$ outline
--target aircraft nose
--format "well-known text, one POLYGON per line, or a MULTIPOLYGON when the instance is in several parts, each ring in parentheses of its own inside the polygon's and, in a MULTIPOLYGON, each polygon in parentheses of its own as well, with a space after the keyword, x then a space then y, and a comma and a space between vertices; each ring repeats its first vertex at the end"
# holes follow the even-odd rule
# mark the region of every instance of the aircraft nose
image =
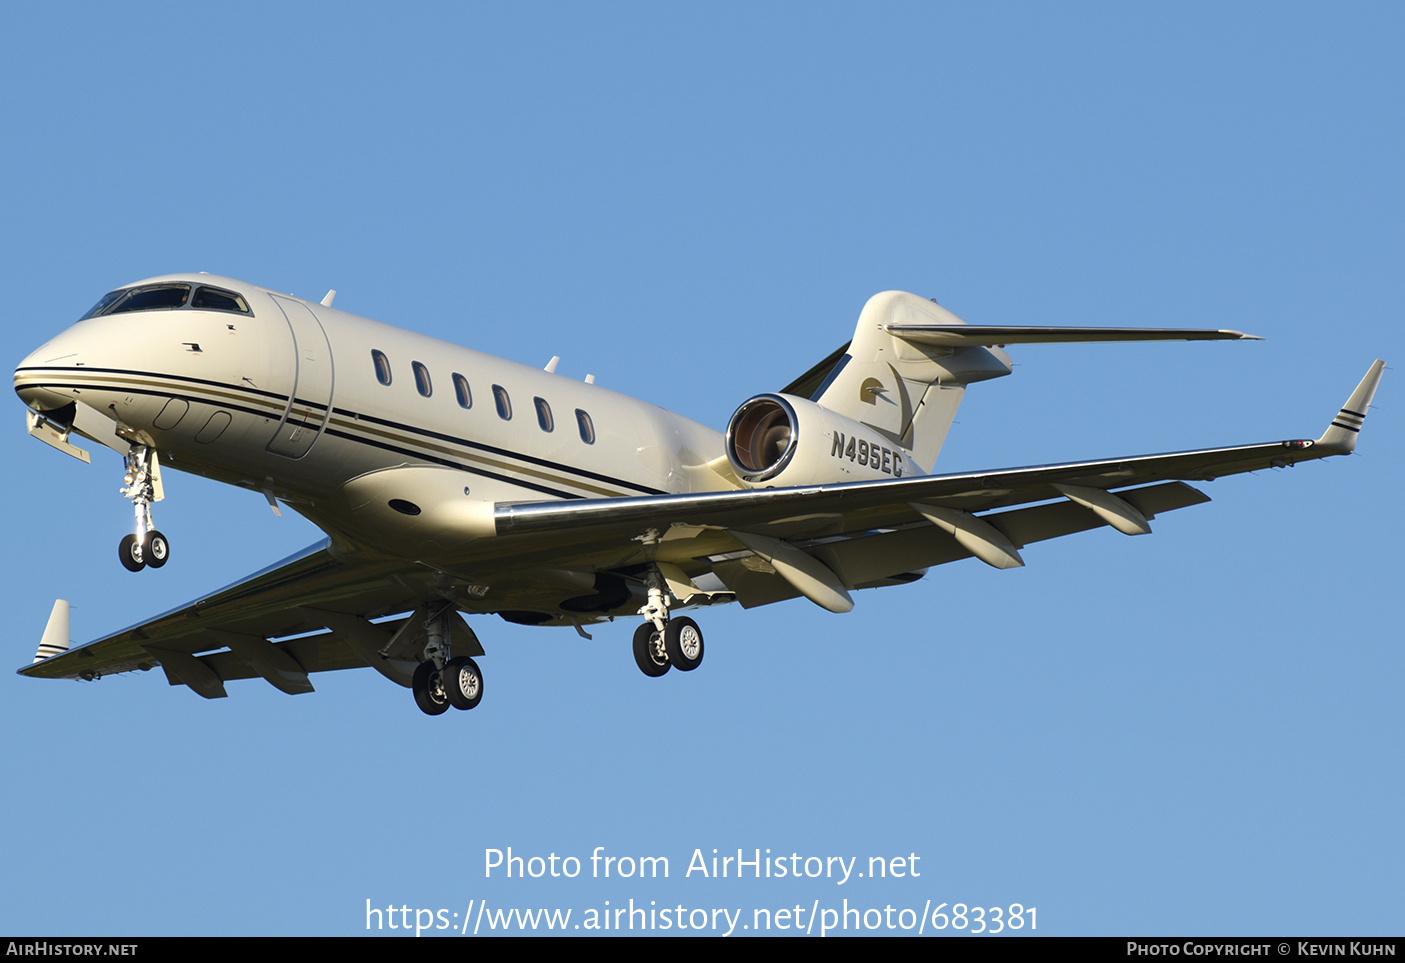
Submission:
POLYGON ((62 380, 63 369, 74 367, 77 362, 77 353, 66 352, 60 347, 56 350, 56 340, 45 344, 22 360, 14 372, 14 386, 17 394, 25 405, 36 411, 47 411, 62 407, 73 401, 72 390, 57 387, 56 383, 62 380))

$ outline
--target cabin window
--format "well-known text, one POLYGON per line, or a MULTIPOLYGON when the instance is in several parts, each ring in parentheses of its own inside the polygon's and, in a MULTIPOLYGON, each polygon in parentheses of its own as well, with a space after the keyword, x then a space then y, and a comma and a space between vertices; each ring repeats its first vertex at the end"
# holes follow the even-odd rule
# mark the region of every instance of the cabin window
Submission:
POLYGON ((595 440, 595 431, 591 417, 586 411, 577 408, 575 412, 580 437, 585 444, 594 444, 595 440))
POLYGON ((512 416, 512 411, 510 399, 507 391, 501 385, 492 385, 492 391, 494 396, 497 412, 502 420, 510 420, 512 416))
POLYGON ((464 409, 468 409, 472 407, 472 398, 469 384, 466 378, 462 375, 458 373, 453 373, 452 379, 458 404, 464 409))
POLYGON ((548 403, 542 397, 534 397, 534 403, 538 421, 541 428, 544 432, 551 432, 554 428, 554 421, 551 410, 548 403))
POLYGON ((432 385, 428 369, 421 362, 415 361, 412 364, 412 368, 418 393, 427 398, 431 396, 432 392, 432 385))
POLYGON ((371 353, 377 379, 382 385, 389 386, 392 380, 390 364, 386 355, 381 351, 373 349, 371 353))

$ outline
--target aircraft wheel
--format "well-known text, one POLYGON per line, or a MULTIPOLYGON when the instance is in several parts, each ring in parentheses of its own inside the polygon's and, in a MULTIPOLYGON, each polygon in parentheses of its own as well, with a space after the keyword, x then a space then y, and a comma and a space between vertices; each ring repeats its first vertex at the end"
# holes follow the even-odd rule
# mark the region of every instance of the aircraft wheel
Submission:
POLYGON ((661 676, 669 670, 670 662, 660 646, 655 641, 657 634, 655 627, 651 622, 644 622, 636 629, 633 639, 633 651, 637 665, 646 676, 655 677, 661 676))
POLYGON ((444 690, 449 703, 457 709, 466 710, 476 707, 482 698, 483 690, 483 679, 479 668, 473 659, 466 657, 458 657, 449 661, 440 674, 444 690))
POLYGON ((133 572, 137 572, 145 568, 145 562, 135 533, 124 536, 119 544, 119 557, 124 567, 133 572))
POLYGON ((428 715, 438 715, 446 711, 450 704, 438 671, 432 662, 425 662, 418 665, 413 677, 412 688, 415 700, 420 709, 428 715))
POLYGON ((664 637, 664 646, 670 663, 674 665, 681 671, 690 671, 700 664, 704 655, 703 638, 700 629, 692 619, 685 617, 670 619, 667 625, 664 637))
POLYGON ((153 568, 159 568, 165 565, 169 558, 169 543, 163 534, 158 531, 151 531, 145 537, 142 554, 146 564, 153 568))

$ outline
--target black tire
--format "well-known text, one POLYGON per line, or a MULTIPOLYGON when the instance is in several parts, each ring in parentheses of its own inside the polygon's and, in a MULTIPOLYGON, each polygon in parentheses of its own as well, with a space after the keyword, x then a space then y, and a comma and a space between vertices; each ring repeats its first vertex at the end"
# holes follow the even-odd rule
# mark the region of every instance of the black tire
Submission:
POLYGON ((419 665, 415 671, 412 684, 415 702, 426 715, 440 715, 451 706, 438 677, 439 674, 431 661, 419 665))
POLYGON ((479 668, 473 659, 466 657, 458 657, 449 661, 440 674, 444 690, 451 705, 459 710, 467 710, 476 707, 481 700, 483 692, 483 678, 479 668))
POLYGON ((163 534, 158 531, 151 531, 144 537, 142 555, 147 565, 153 568, 159 568, 165 565, 169 558, 169 543, 163 534))
POLYGON ((652 622, 645 622, 636 629, 633 639, 633 651, 637 665, 646 676, 657 677, 664 675, 670 669, 670 663, 654 644, 654 639, 657 633, 652 622))
POLYGON ((667 625, 664 637, 664 645, 669 661, 681 671, 691 671, 701 663, 704 653, 703 638, 700 629, 692 619, 685 617, 670 619, 667 625))
POLYGON ((135 534, 128 534, 122 538, 119 544, 119 558, 124 567, 133 572, 140 572, 146 565, 137 538, 135 534))

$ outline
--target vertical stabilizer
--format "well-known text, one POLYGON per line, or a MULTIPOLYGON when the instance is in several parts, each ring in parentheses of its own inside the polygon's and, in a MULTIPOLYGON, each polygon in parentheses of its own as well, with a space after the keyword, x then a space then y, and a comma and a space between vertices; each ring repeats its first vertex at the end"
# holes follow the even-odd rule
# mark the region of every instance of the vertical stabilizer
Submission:
POLYGON ((934 465, 968 384, 1010 374, 1010 358, 999 349, 976 346, 949 347, 903 340, 888 329, 922 325, 964 325, 963 321, 932 301, 908 293, 888 291, 870 298, 860 315, 853 340, 814 399, 821 406, 862 423, 911 453, 914 460, 928 470, 934 465))

